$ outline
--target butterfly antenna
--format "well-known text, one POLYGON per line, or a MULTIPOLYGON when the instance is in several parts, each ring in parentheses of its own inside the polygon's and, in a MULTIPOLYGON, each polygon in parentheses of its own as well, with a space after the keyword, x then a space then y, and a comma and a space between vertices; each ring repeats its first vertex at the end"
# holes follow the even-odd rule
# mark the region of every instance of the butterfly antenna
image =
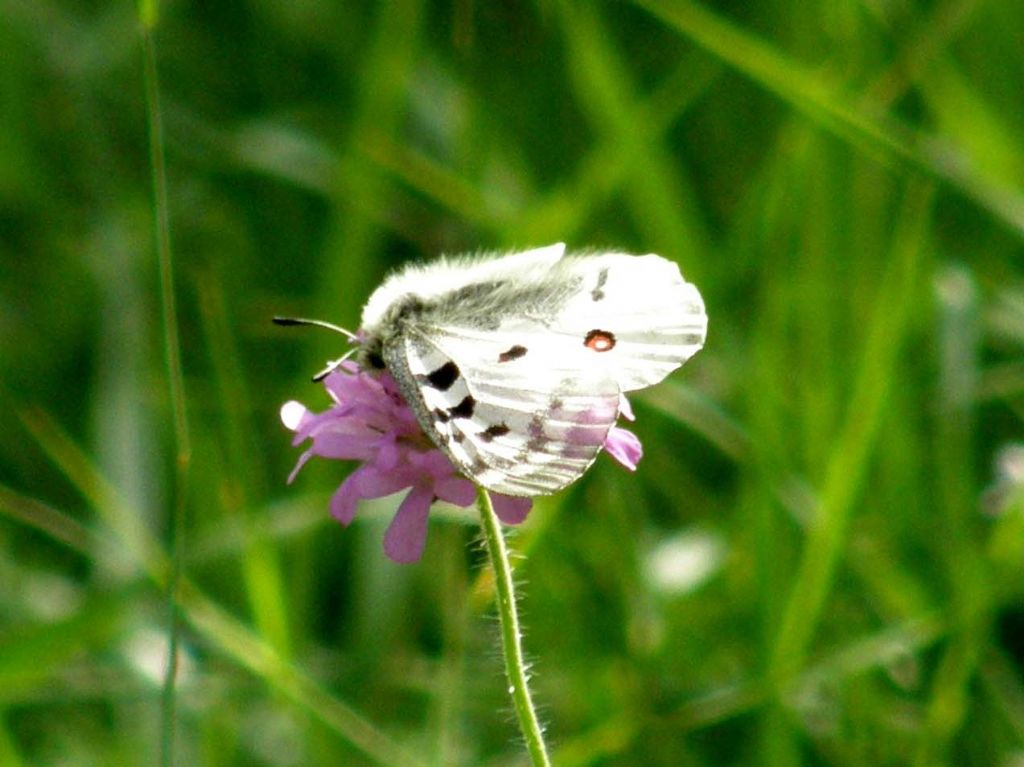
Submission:
MULTIPOLYGON (((301 318, 279 317, 275 316, 272 321, 279 326, 312 326, 321 327, 338 333, 345 336, 351 343, 360 343, 359 337, 346 329, 328 322, 320 320, 301 318)), ((311 378, 313 382, 319 382, 323 380, 346 360, 355 353, 356 349, 351 349, 338 359, 329 362, 325 368, 311 378)))
POLYGON ((341 357, 328 363, 326 367, 311 378, 313 382, 318 383, 327 377, 356 351, 354 349, 347 352, 341 357))
POLYGON ((282 326, 315 326, 324 328, 346 336, 352 343, 358 343, 359 339, 357 335, 348 330, 341 327, 325 321, 305 318, 301 318, 279 317, 275 316, 272 321, 276 324, 282 326))

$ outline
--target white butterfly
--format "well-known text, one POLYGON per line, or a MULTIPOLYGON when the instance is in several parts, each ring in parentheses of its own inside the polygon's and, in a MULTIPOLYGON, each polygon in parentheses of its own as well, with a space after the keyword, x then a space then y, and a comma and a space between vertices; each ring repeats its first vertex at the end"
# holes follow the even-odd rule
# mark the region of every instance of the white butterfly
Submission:
POLYGON ((578 479, 595 459, 619 415, 622 393, 656 384, 704 345, 708 318, 697 288, 683 279, 676 264, 656 255, 635 256, 619 253, 565 254, 564 243, 514 254, 442 259, 425 266, 409 266, 388 277, 363 307, 358 359, 365 368, 388 369, 424 431, 464 475, 490 490, 519 497, 553 493, 578 479))
POLYGON ((657 255, 634 256, 618 253, 567 255, 562 243, 511 255, 444 259, 425 266, 410 266, 390 276, 371 296, 363 310, 361 364, 389 370, 425 432, 463 474, 491 490, 511 495, 530 496, 553 493, 579 478, 596 458, 619 414, 620 394, 656 384, 704 345, 708 318, 698 289, 683 279, 677 265, 657 255))

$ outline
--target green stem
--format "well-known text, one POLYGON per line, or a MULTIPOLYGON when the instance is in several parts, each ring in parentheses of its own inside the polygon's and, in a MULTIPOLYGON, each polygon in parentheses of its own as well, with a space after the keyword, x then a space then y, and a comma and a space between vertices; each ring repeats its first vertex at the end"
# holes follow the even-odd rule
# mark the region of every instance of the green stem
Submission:
POLYGON ((175 307, 167 180, 155 50, 153 34, 157 18, 157 0, 141 0, 138 7, 143 58, 143 79, 146 99, 153 198, 165 358, 168 375, 176 448, 171 531, 171 565, 166 589, 168 609, 167 622, 168 639, 167 662, 162 693, 161 742, 161 764, 168 767, 174 763, 176 688, 180 620, 179 593, 184 559, 185 509, 191 451, 186 414, 184 384, 175 307))
POLYGON ((512 574, 508 553, 502 533, 500 523, 494 511, 490 497, 486 489, 477 487, 477 502, 490 561, 494 572, 506 672, 517 717, 534 767, 542 766, 549 767, 550 763, 543 737, 542 730, 530 694, 526 669, 521 643, 521 632, 516 607, 512 574))

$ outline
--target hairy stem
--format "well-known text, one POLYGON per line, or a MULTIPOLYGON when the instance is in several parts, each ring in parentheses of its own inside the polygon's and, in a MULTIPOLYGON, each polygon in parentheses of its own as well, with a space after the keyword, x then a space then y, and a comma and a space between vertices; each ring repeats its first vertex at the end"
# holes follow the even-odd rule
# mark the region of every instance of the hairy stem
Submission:
POLYGON ((479 486, 477 492, 480 515, 489 557, 494 573, 503 649, 509 688, 521 730, 533 765, 548 767, 550 763, 543 737, 542 729, 531 698, 521 642, 521 632, 516 606, 511 566, 500 523, 496 515, 488 492, 479 486))

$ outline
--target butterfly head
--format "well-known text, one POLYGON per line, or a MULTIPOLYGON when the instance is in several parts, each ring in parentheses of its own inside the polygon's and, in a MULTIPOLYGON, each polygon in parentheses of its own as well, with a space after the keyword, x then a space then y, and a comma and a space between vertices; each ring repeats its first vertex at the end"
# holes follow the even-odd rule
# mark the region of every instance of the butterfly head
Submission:
POLYGON ((386 364, 383 354, 383 342, 379 336, 368 336, 361 344, 356 353, 356 360, 360 367, 366 370, 382 370, 386 368, 386 364))
POLYGON ((388 282, 372 294, 363 311, 360 330, 356 335, 360 346, 355 359, 365 371, 382 370, 387 367, 385 350, 408 331, 409 326, 425 313, 432 304, 431 300, 407 289, 396 292, 388 282))

